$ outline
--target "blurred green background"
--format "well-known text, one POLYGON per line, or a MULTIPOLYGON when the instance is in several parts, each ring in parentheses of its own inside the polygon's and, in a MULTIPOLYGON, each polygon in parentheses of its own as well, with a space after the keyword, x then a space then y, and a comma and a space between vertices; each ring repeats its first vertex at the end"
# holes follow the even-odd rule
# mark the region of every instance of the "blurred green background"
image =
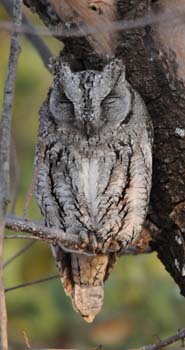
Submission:
MULTIPOLYGON (((25 331, 32 347, 73 348, 86 348, 97 347, 100 343, 107 349, 116 349, 131 348, 158 341, 158 337, 164 337, 168 336, 184 326, 185 314, 185 299, 180 296, 178 288, 157 259, 155 253, 149 256, 125 257, 120 259, 105 286, 105 299, 102 311, 92 324, 86 324, 72 308, 69 298, 64 294, 62 286, 59 280, 53 280, 49 282, 12 291, 7 293, 8 325, 10 344, 10 349, 19 349, 24 348, 25 344, 23 333, 25 331)), ((37 53, 26 39, 22 36, 21 40, 22 50, 19 61, 13 114, 12 137, 16 149, 19 166, 19 193, 16 206, 16 214, 22 217, 26 195, 30 187, 32 176, 34 153, 38 123, 38 111, 46 95, 51 82, 51 76, 44 66, 37 53)), ((46 244, 38 242, 24 254, 7 267, 4 272, 5 286, 7 287, 56 273, 55 265, 49 248, 46 244)), ((3 93, 9 49, 9 34, 1 29, 0 34, 0 102, 2 106, 3 93)), ((12 240, 5 242, 5 261, 17 252, 27 242, 23 241, 12 240)), ((41 215, 33 198, 29 207, 28 218, 41 221, 41 215)), ((62 45, 52 38, 47 38, 46 42, 54 54, 58 53, 62 45)), ((0 7, 0 19, 8 20, 8 16, 2 7, 0 7)), ((39 20, 26 11, 30 18, 38 24, 39 20)), ((12 174, 12 181, 16 180, 12 174)))

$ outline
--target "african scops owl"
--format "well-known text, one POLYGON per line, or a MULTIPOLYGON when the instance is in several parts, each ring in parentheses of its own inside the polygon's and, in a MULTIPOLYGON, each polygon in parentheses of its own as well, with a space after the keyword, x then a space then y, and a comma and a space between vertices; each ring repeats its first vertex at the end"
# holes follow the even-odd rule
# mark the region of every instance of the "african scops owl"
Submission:
POLYGON ((121 248, 133 244, 140 234, 145 220, 150 196, 152 168, 152 125, 145 105, 141 97, 125 79, 125 67, 120 60, 115 60, 106 65, 102 71, 92 70, 73 72, 68 63, 62 63, 59 59, 55 64, 55 75, 53 84, 43 105, 40 112, 40 122, 36 155, 36 197, 48 227, 61 228, 67 235, 76 234, 89 251, 98 253, 91 256, 73 252, 67 252, 63 250, 59 240, 52 248, 61 276, 65 292, 71 297, 74 309, 78 310, 87 322, 91 322, 100 310, 103 302, 104 290, 104 282, 113 266, 121 248))

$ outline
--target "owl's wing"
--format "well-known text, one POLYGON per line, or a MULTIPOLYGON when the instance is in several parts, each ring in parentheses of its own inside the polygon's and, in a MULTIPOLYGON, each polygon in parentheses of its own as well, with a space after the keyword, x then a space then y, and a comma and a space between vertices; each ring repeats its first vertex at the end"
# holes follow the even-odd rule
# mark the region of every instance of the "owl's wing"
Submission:
POLYGON ((150 195, 152 174, 152 150, 153 128, 144 103, 137 93, 133 91, 134 95, 134 101, 130 125, 127 124, 124 129, 118 132, 114 141, 113 148, 116 155, 115 163, 111 173, 107 188, 108 196, 108 200, 105 192, 102 196, 102 213, 105 213, 101 222, 102 226, 98 232, 99 236, 104 240, 103 248, 105 252, 113 240, 125 247, 133 243, 138 237, 142 230, 147 213, 150 195))

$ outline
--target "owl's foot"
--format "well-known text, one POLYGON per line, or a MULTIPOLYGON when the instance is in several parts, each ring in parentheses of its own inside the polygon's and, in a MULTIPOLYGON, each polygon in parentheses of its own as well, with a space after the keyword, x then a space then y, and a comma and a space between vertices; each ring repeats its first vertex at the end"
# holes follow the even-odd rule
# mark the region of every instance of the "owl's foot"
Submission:
POLYGON ((137 233, 135 233, 135 229, 131 227, 131 228, 127 233, 126 229, 125 232, 124 230, 121 236, 121 234, 116 236, 116 240, 118 241, 120 245, 123 249, 126 248, 131 245, 134 244, 135 240, 137 236, 137 233))
POLYGON ((111 238, 109 239, 103 243, 102 250, 103 253, 112 252, 117 252, 121 250, 121 246, 120 242, 119 242, 116 240, 111 238))
POLYGON ((91 252, 95 253, 95 252, 98 247, 98 244, 95 233, 91 231, 80 231, 80 235, 81 245, 82 249, 87 249, 91 252))

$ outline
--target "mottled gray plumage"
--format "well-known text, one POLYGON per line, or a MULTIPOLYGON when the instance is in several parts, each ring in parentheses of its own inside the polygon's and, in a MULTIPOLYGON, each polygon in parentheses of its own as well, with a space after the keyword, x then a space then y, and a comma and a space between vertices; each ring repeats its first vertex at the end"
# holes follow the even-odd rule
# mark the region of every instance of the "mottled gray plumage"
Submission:
POLYGON ((103 302, 103 289, 104 283, 119 253, 106 253, 110 247, 118 251, 122 247, 126 247, 137 239, 141 232, 147 211, 151 186, 152 164, 152 125, 143 100, 125 79, 125 68, 121 61, 115 60, 109 64, 101 71, 93 71, 72 72, 68 64, 58 61, 55 65, 55 78, 47 98, 40 111, 40 123, 36 156, 37 177, 36 182, 36 196, 40 207, 48 226, 61 228, 68 234, 76 234, 92 251, 101 250, 96 256, 85 256, 81 254, 64 252, 59 244, 52 248, 60 271, 65 292, 71 297, 74 308, 80 312, 86 321, 91 322, 100 310, 103 302))

